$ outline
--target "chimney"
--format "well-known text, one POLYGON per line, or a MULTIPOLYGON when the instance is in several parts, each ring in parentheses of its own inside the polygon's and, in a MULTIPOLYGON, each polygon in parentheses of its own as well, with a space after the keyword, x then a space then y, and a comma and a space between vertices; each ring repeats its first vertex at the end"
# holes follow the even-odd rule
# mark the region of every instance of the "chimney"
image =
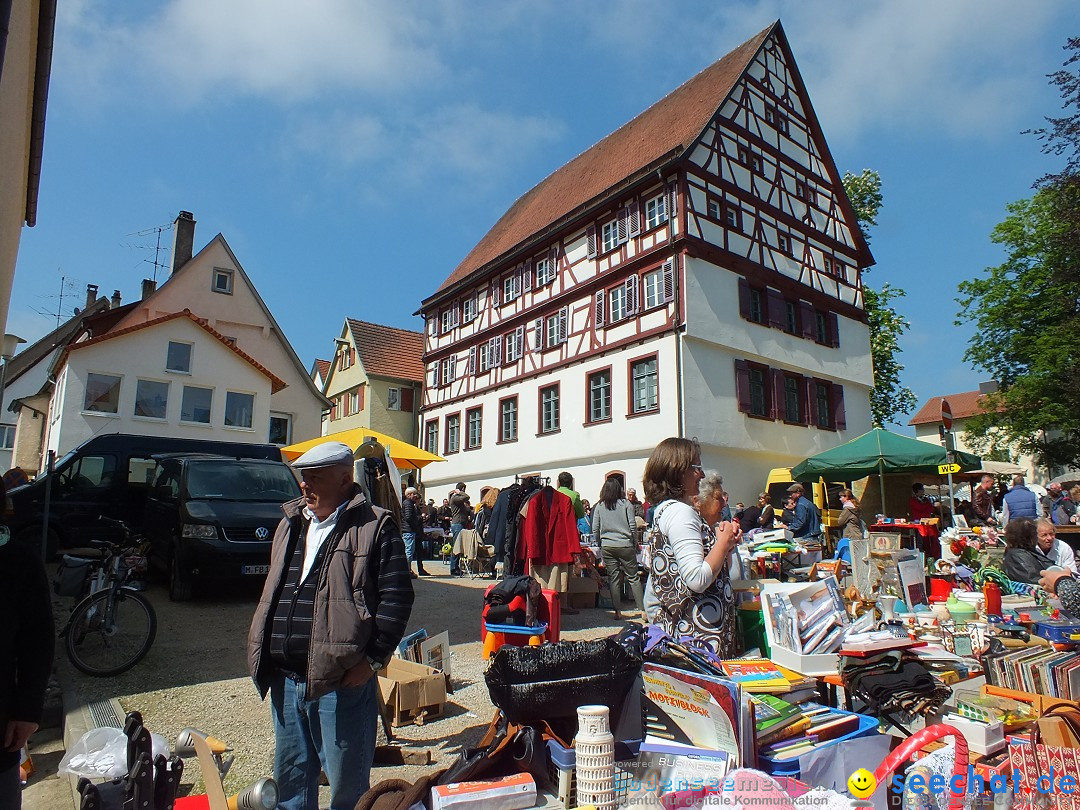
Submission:
POLYGON ((111 300, 110 307, 115 310, 121 306, 121 295, 119 290, 114 290, 111 300))
POLYGON ((84 309, 88 309, 95 303, 97 299, 98 285, 88 284, 86 291, 86 297, 84 309))
POLYGON ((155 292, 156 288, 156 281, 149 279, 143 279, 142 281, 141 300, 145 300, 155 292))
POLYGON ((181 211, 174 222, 174 236, 172 260, 172 274, 180 269, 192 258, 195 227, 196 223, 191 212, 181 211))

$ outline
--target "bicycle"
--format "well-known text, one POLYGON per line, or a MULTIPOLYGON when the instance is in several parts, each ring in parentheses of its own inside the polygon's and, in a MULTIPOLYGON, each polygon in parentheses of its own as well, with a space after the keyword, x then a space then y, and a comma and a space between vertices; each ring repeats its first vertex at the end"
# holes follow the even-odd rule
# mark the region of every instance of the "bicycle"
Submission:
POLYGON ((90 559, 84 591, 88 585, 89 594, 77 603, 60 634, 65 640, 65 650, 70 661, 80 672, 97 677, 107 677, 123 673, 137 664, 149 651, 156 635, 157 623, 156 612, 147 598, 131 588, 136 575, 146 572, 146 541, 132 531, 126 523, 101 516, 99 520, 116 526, 124 537, 120 543, 104 540, 90 542, 93 549, 84 549, 84 557, 95 553, 98 559, 90 559))

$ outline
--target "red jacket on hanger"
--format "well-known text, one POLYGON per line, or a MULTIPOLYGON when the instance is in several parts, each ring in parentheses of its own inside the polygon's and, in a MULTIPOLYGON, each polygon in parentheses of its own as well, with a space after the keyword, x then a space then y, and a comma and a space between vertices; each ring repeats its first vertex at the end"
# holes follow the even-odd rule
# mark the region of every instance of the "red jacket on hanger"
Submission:
POLYGON ((582 552, 572 500, 548 485, 528 501, 528 509, 520 528, 517 550, 519 559, 527 560, 533 565, 547 565, 571 563, 574 555, 582 552))

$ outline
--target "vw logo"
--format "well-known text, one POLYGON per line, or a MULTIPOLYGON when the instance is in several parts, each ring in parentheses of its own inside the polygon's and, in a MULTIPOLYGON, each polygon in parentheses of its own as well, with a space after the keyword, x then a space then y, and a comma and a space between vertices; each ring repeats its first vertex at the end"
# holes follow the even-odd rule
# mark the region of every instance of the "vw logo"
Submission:
POLYGON ((260 540, 264 540, 268 538, 270 533, 268 528, 264 527, 258 527, 255 531, 256 538, 260 540))

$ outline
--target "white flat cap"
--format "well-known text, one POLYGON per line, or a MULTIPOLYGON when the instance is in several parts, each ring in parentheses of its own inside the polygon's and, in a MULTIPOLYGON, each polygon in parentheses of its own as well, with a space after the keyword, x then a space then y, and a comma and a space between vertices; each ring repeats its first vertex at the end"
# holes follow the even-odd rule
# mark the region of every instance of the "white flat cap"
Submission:
POLYGON ((346 444, 339 442, 326 442, 313 447, 291 463, 295 469, 309 469, 352 464, 354 460, 353 450, 346 444))

